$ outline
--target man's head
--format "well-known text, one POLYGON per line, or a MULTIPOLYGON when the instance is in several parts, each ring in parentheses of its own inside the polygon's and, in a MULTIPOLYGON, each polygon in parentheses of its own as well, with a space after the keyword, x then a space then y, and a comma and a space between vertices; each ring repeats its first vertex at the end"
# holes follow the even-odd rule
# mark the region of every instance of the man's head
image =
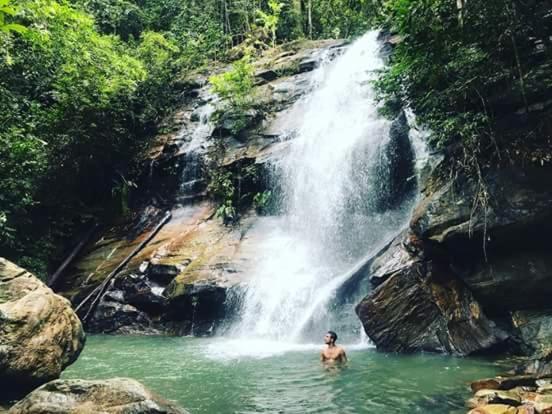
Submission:
POLYGON ((332 331, 328 331, 325 336, 324 339, 325 344, 328 345, 334 345, 337 340, 337 335, 336 333, 332 331))

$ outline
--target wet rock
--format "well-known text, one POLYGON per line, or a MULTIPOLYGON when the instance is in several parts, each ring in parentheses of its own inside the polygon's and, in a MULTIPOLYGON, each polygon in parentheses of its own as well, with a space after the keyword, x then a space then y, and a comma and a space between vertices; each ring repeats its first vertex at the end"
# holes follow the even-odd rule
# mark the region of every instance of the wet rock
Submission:
POLYGON ((270 69, 264 69, 266 70, 261 70, 255 73, 255 76, 257 84, 262 84, 267 82, 271 82, 279 77, 278 73, 274 70, 270 69))
POLYGON ((488 349, 498 345, 507 339, 508 335, 489 320, 469 290, 445 267, 441 264, 430 262, 416 262, 409 266, 396 272, 367 297, 355 308, 368 336, 372 339, 378 348, 385 351, 404 352, 427 351, 466 355, 488 349))
POLYGON ((533 354, 540 355, 549 351, 552 347, 552 308, 538 311, 518 311, 512 312, 513 325, 517 328, 521 340, 526 347, 525 353, 530 355, 533 354))
POLYGON ((494 378, 484 379, 476 381, 471 383, 471 388, 473 392, 477 392, 481 390, 508 390, 517 387, 535 387, 536 383, 536 376, 528 374, 519 375, 499 376, 494 378))
POLYGON ((244 131, 252 128, 258 125, 264 116, 261 111, 255 109, 251 109, 241 113, 225 112, 221 117, 218 124, 215 128, 212 134, 215 137, 226 137, 233 136, 244 140, 244 131))
POLYGON ((511 406, 503 404, 491 404, 473 409, 467 414, 516 414, 517 412, 516 407, 511 406))
POLYGON ((414 171, 414 153, 409 136, 409 128, 407 119, 405 113, 403 111, 391 124, 389 135, 389 139, 379 150, 378 161, 375 167, 375 176, 379 178, 375 183, 376 189, 374 194, 376 207, 382 211, 396 208, 400 206, 402 201, 412 196, 416 188, 416 177, 414 171), (386 181, 382 177, 389 177, 386 181))
POLYGON ((9 414, 41 414, 45 413, 54 414, 95 413, 118 414, 183 414, 187 412, 154 394, 137 381, 125 378, 116 378, 105 380, 94 381, 76 380, 55 380, 44 385, 31 393, 10 409, 9 414))
POLYGON ((552 256, 550 256, 548 247, 542 246, 542 248, 533 248, 526 250, 519 249, 514 252, 508 250, 498 253, 490 253, 487 260, 476 265, 466 272, 461 270, 459 274, 479 300, 490 310, 498 312, 521 309, 542 309, 550 306, 550 296, 552 292, 552 256))
POLYGON ((517 409, 516 414, 536 414, 535 407, 532 405, 525 405, 524 403, 524 405, 517 407, 517 409))
POLYGON ((548 383, 541 385, 538 387, 537 392, 541 394, 552 394, 552 385, 549 381, 548 383))
POLYGON ((524 375, 531 376, 536 379, 548 378, 548 377, 552 378, 552 351, 548 350, 548 352, 539 357, 533 358, 527 362, 514 367, 510 374, 517 375, 524 375))
POLYGON ((207 284, 195 283, 197 284, 179 285, 175 285, 169 286, 167 293, 169 299, 168 318, 175 321, 188 321, 192 335, 204 336, 213 334, 216 327, 231 313, 227 311, 226 302, 228 288, 211 284, 207 284))
POLYGON ((414 265, 415 262, 419 261, 419 257, 415 249, 414 241, 407 229, 400 234, 387 246, 379 252, 373 260, 368 270, 370 277, 370 281, 373 286, 378 286, 395 273, 405 270, 414 265))
MULTIPOLYGON (((380 348, 394 351, 435 350, 454 352, 455 339, 448 334, 461 326, 479 333, 472 344, 464 344, 466 352, 474 352, 502 342, 509 335, 508 349, 529 354, 552 347, 552 318, 549 314, 552 294, 552 261, 550 257, 548 235, 552 227, 552 189, 548 184, 552 178, 552 169, 548 167, 510 167, 488 171, 484 177, 489 203, 486 209, 473 209, 473 201, 479 188, 477 183, 462 177, 452 180, 447 173, 446 153, 443 160, 434 165, 422 184, 424 196, 417 205, 408 229, 362 268, 363 280, 368 278, 376 289, 356 308, 368 334, 380 348), (456 285, 446 307, 432 306, 437 302, 430 292, 448 288, 450 282, 456 285), (438 263, 440 277, 428 277, 427 268, 438 263), (461 323, 445 323, 451 315, 465 315, 461 323), (478 313, 485 315, 481 320, 474 316, 478 313)), ((407 126, 399 119, 394 122, 394 137, 408 136, 407 126)), ((383 197, 385 209, 393 205, 391 199, 383 197)))
POLYGON ((151 314, 160 314, 163 310, 167 301, 163 293, 165 286, 158 285, 143 275, 129 274, 129 275, 115 279, 113 284, 112 289, 124 292, 124 298, 125 302, 151 314))
POLYGON ((513 406, 517 406, 521 405, 521 399, 520 395, 515 392, 511 391, 507 391, 493 390, 484 389, 476 392, 474 398, 468 401, 468 405, 474 408, 484 405, 491 404, 503 404, 513 406))
POLYGON ((550 368, 552 354, 543 355, 540 359, 534 359, 516 367, 506 375, 476 381, 471 384, 472 391, 476 394, 466 403, 470 407, 477 407, 477 409, 486 410, 492 405, 497 403, 517 406, 517 414, 529 414, 552 413, 552 375, 550 368))
POLYGON ((147 262, 144 272, 149 279, 162 285, 167 285, 183 270, 181 269, 186 266, 181 266, 166 264, 154 264, 147 262))
POLYGON ((157 335, 165 333, 162 326, 158 326, 147 313, 138 309, 134 306, 125 303, 122 294, 120 300, 114 300, 113 293, 109 292, 100 302, 91 318, 87 323, 87 330, 92 333, 125 334, 132 334, 157 335))
POLYGON ((72 363, 78 356, 84 345, 85 335, 78 317, 73 311, 69 301, 57 295, 36 277, 14 264, 0 257, 0 385, 3 397, 9 397, 8 393, 18 395, 59 376, 64 368, 72 363))
POLYGON ((537 414, 552 414, 552 403, 548 402, 537 402, 534 404, 534 408, 537 414))

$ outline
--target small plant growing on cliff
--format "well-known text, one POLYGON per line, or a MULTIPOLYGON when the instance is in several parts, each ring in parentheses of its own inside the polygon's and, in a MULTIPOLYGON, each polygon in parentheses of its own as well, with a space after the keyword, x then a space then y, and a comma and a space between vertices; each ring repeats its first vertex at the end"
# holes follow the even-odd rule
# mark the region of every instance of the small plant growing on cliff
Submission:
POLYGON ((265 215, 269 213, 270 209, 270 205, 272 200, 272 192, 268 190, 255 194, 253 201, 253 205, 257 213, 261 215, 265 215))
POLYGON ((234 198, 236 191, 232 178, 231 172, 225 170, 221 167, 216 167, 211 173, 211 179, 208 188, 208 190, 211 195, 219 204, 216 213, 216 217, 221 218, 226 225, 235 223, 238 219, 237 211, 234 205, 234 198))
POLYGON ((213 91, 220 96, 226 105, 218 114, 219 122, 221 118, 226 117, 234 118, 234 127, 232 132, 236 133, 246 126, 246 112, 252 107, 253 99, 252 94, 254 83, 254 70, 250 61, 250 57, 246 55, 241 59, 233 63, 231 70, 221 74, 211 76, 209 80, 212 86, 213 91))
POLYGON ((236 223, 238 219, 238 216, 236 208, 233 205, 231 200, 228 200, 218 208, 216 212, 216 217, 221 218, 225 225, 230 225, 236 223))

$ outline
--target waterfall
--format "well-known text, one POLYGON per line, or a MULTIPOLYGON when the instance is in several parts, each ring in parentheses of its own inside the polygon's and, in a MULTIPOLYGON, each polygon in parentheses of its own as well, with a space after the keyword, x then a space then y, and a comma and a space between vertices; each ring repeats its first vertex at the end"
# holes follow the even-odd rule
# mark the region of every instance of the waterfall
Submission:
POLYGON ((383 66, 376 32, 370 32, 349 46, 345 53, 332 62, 323 62, 313 77, 312 91, 296 104, 285 116, 302 121, 283 138, 291 140, 289 150, 274 167, 283 213, 278 216, 261 219, 265 235, 257 251, 258 260, 242 300, 242 310, 231 332, 235 337, 295 343, 314 341, 319 342, 326 329, 334 329, 349 342, 361 339, 360 325, 353 311, 354 301, 336 297, 336 293, 360 261, 377 251, 406 224, 412 206, 413 192, 405 194, 398 206, 382 207, 382 197, 390 185, 390 168, 380 168, 394 164, 392 158, 402 154, 390 154, 386 149, 390 140, 391 122, 379 115, 371 82, 383 66))

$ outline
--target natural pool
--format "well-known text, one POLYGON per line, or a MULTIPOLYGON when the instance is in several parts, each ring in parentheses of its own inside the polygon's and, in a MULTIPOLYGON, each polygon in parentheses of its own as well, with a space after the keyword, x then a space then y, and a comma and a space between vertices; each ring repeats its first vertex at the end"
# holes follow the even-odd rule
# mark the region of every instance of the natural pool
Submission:
POLYGON ((419 355, 407 356, 379 353, 370 348, 354 347, 348 349, 350 363, 344 369, 325 369, 319 361, 318 345, 287 346, 271 343, 230 341, 223 339, 103 336, 89 336, 84 351, 78 360, 63 373, 63 378, 99 379, 121 376, 137 379, 162 396, 174 401, 192 413, 412 413, 466 413, 462 403, 469 394, 467 385, 472 380, 496 374, 507 367, 506 362, 479 358, 457 358, 435 355, 419 355), (257 349, 256 357, 246 356, 251 349, 257 349))

